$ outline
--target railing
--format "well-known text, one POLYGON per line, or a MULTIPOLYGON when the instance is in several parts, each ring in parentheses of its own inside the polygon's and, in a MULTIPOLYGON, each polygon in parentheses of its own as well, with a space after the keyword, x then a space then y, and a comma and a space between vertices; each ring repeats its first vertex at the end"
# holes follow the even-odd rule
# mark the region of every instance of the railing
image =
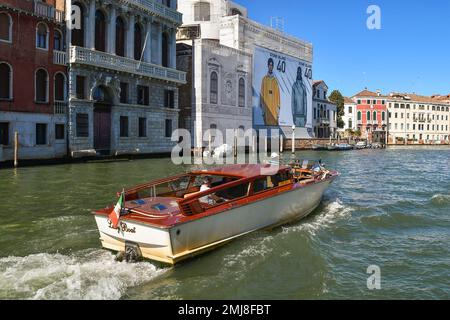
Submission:
POLYGON ((53 19, 55 18, 55 10, 54 6, 52 6, 46 3, 41 2, 36 0, 34 3, 34 11, 37 15, 53 19))
POLYGON ((60 10, 56 10, 55 13, 55 18, 58 23, 61 23, 65 22, 65 12, 60 10))
POLYGON ((59 65, 63 65, 63 66, 67 65, 66 53, 67 52, 63 51, 54 50, 53 53, 53 63, 59 65))
POLYGON ((88 49, 80 47, 71 47, 70 63, 76 63, 85 64, 97 67, 102 67, 118 71, 126 72, 134 74, 139 74, 147 77, 176 82, 182 84, 186 84, 186 73, 177 70, 155 65, 150 63, 142 62, 127 58, 118 56, 103 52, 88 49))
POLYGON ((54 101, 54 114, 65 114, 67 113, 68 103, 64 101, 54 101))
POLYGON ((55 10, 57 9, 53 6, 48 4, 37 0, 35 0, 34 3, 34 12, 36 15, 51 19, 55 19, 57 22, 61 23, 65 21, 65 12, 60 10, 55 10))
POLYGON ((153 0, 123 0, 121 1, 129 4, 133 5, 151 14, 155 14, 167 19, 174 21, 181 25, 182 23, 182 14, 175 10, 153 0))

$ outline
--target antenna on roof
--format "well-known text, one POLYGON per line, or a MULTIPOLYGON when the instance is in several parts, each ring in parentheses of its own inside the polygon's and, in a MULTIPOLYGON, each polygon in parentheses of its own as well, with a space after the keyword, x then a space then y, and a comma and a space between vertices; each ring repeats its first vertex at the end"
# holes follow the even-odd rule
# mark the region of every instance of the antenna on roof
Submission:
POLYGON ((271 17, 271 27, 276 30, 281 32, 284 33, 284 24, 285 26, 284 18, 280 17, 271 17))

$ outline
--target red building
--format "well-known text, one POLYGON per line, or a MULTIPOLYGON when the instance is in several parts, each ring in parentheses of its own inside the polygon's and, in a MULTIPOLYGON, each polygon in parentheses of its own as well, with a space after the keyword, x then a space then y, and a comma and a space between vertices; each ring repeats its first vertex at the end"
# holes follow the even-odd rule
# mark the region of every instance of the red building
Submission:
POLYGON ((377 142, 385 144, 386 140, 386 132, 388 123, 387 98, 386 96, 381 95, 381 92, 372 92, 365 89, 351 98, 356 103, 357 107, 356 121, 357 127, 361 132, 363 138, 367 139, 371 142, 377 142))
POLYGON ((67 75, 65 45, 64 0, 1 0, 0 5, 0 161, 11 160, 13 156, 14 132, 19 132, 19 159, 51 158, 64 156, 66 152, 67 75))

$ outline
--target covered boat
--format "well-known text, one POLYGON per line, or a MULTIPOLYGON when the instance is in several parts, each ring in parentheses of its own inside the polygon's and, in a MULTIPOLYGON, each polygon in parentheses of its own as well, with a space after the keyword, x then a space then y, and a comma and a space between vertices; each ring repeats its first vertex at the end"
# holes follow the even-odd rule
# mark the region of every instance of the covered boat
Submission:
POLYGON ((124 191, 123 195, 125 199, 118 225, 114 225, 109 216, 115 207, 107 208, 94 212, 103 247, 116 252, 124 253, 127 261, 140 257, 169 264, 174 264, 224 244, 254 231, 278 226, 304 218, 318 207, 325 191, 338 175, 335 171, 326 170, 320 163, 297 162, 284 166, 256 165, 234 165, 218 168, 196 171, 134 187, 124 191))

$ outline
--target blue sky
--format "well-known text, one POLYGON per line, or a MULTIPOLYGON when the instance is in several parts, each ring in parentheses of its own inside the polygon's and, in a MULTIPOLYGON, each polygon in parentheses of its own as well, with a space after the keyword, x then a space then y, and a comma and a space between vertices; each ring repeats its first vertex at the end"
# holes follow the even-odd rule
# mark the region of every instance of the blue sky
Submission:
POLYGON ((270 25, 270 19, 274 16, 283 17, 285 22, 285 32, 312 43, 314 47, 314 78, 326 81, 330 89, 338 89, 345 95, 350 96, 367 87, 372 90, 381 89, 385 94, 392 91, 411 92, 427 95, 438 93, 443 94, 450 94, 450 1, 446 0, 375 0, 371 1, 361 0, 321 0, 317 1, 293 0, 234 0, 248 8, 250 18, 266 25, 270 25), (377 5, 381 8, 382 30, 368 30, 366 26, 368 5, 377 5))

